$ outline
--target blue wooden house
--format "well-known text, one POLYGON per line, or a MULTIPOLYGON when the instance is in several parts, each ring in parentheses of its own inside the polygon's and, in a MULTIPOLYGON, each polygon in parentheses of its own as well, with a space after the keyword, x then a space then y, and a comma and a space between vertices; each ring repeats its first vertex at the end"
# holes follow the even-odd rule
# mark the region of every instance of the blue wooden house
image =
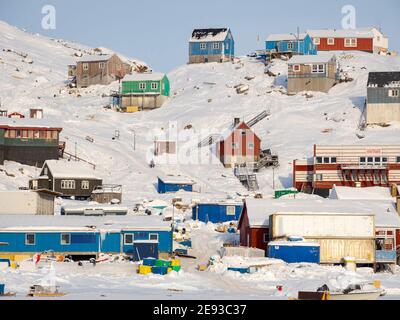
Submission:
POLYGON ((193 192, 193 185, 196 183, 192 180, 181 176, 175 176, 170 175, 166 176, 158 176, 158 180, 157 189, 158 193, 162 194, 165 193, 173 193, 182 190, 189 192, 193 192))
POLYGON ((119 254, 125 254, 141 259, 145 257, 156 257, 160 254, 172 254, 172 228, 170 223, 162 221, 159 217, 145 216, 84 217, 76 216, 19 216, 3 215, 0 224, 0 242, 5 243, 0 248, 0 254, 32 254, 44 252, 51 252, 62 255, 70 255, 79 259, 80 256, 90 256, 97 257, 100 253, 119 254))
POLYGON ((189 64, 199 63, 232 61, 234 57, 234 40, 230 28, 209 28, 207 29, 194 29, 189 40, 189 64))
POLYGON ((313 43, 312 39, 307 33, 302 33, 298 35, 294 34, 273 34, 269 35, 266 41, 266 50, 271 56, 288 55, 317 55, 317 46, 313 43))
POLYGON ((192 208, 192 219, 201 221, 206 223, 210 222, 213 223, 217 223, 231 221, 237 221, 239 218, 242 211, 243 206, 243 202, 229 201, 213 202, 201 202, 192 208))

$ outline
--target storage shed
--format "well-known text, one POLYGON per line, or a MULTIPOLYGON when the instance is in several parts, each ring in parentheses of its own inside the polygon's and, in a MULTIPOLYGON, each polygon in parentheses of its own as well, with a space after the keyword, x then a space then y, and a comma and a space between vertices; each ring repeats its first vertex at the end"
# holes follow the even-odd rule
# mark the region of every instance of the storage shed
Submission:
POLYGON ((168 175, 166 176, 158 176, 158 182, 157 189, 158 193, 171 193, 176 192, 182 190, 189 192, 193 192, 193 186, 195 183, 194 181, 188 178, 181 176, 168 175))
POLYGON ((288 62, 288 94, 294 94, 303 91, 318 91, 327 93, 335 84, 339 82, 339 70, 336 57, 334 54, 324 53, 320 53, 316 55, 298 55, 291 58, 288 62))
POLYGON ((145 241, 157 242, 158 252, 162 254, 172 254, 172 228, 170 223, 162 221, 160 217, 150 216, 126 216, 102 217, 56 216, 47 217, 41 216, 26 216, 22 217, 8 216, 3 216, 0 220, 0 242, 8 243, 0 248, 0 254, 25 254, 30 255, 46 251, 50 251, 62 255, 70 255, 79 259, 80 256, 92 256, 97 257, 99 253, 122 254, 133 256, 135 243, 145 241))
POLYGON ((207 223, 209 222, 216 223, 231 221, 235 221, 239 219, 243 206, 243 202, 231 201, 205 201, 197 204, 192 208, 192 219, 201 221, 207 223))

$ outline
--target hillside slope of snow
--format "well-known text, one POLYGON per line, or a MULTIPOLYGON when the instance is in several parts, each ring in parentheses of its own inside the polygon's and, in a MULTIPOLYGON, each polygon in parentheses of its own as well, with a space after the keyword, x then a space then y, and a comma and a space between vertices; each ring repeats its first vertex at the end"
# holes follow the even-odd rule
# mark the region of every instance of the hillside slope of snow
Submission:
MULTIPOLYGON (((271 149, 279 155, 280 166, 275 173, 275 187, 291 187, 292 160, 311 156, 313 143, 348 144, 357 143, 400 143, 400 123, 393 123, 388 127, 368 127, 362 134, 366 137, 360 140, 356 135, 365 98, 368 72, 373 71, 400 70, 400 57, 387 57, 362 53, 337 53, 341 67, 355 81, 336 85, 328 94, 312 92, 312 98, 301 94, 290 96, 285 94, 287 62, 279 60, 274 60, 271 69, 277 76, 272 78, 264 73, 264 66, 261 62, 244 57, 235 63, 190 65, 181 66, 168 75, 171 82, 171 97, 161 109, 133 114, 123 114, 104 108, 110 101, 105 95, 119 87, 117 82, 107 86, 95 86, 70 93, 65 84, 68 64, 73 63, 75 48, 91 50, 84 46, 25 33, 4 23, 0 23, 0 49, 8 49, 29 54, 25 59, 14 52, 0 51, 0 93, 3 109, 27 113, 30 107, 42 107, 45 118, 51 124, 63 127, 61 139, 67 141, 67 151, 74 153, 76 144, 78 156, 96 164, 96 170, 106 183, 121 183, 124 187, 124 199, 129 202, 142 198, 156 198, 155 183, 158 175, 173 173, 188 175, 196 181, 201 192, 200 197, 207 198, 245 192, 244 188, 234 176, 232 170, 224 168, 208 147, 197 149, 197 139, 187 151, 209 160, 197 165, 198 160, 182 161, 177 164, 164 164, 156 158, 156 167, 152 169, 148 166, 154 136, 173 126, 177 129, 180 138, 205 136, 227 130, 235 116, 247 120, 264 110, 269 110, 271 115, 253 127, 263 141, 263 146, 271 149), (249 85, 250 89, 247 94, 238 95, 233 87, 241 83, 249 85), (120 131, 120 138, 112 140, 116 130, 120 131), (86 140, 86 135, 94 138, 93 144, 86 140), (26 59, 33 59, 33 64, 26 63, 26 59), (247 75, 255 78, 251 80, 244 80, 247 75), (184 130, 189 124, 192 129, 184 130)), ((2 168, 16 177, 10 177, 1 172, 0 189, 8 189, 26 185, 29 178, 37 173, 37 169, 7 161, 2 168)), ((272 169, 263 169, 258 175, 261 191, 269 195, 272 190, 272 169)))

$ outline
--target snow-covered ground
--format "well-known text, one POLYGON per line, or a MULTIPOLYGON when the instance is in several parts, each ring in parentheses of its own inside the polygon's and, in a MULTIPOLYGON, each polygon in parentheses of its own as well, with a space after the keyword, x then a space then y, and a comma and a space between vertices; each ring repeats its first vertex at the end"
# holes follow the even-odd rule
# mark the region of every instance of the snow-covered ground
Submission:
MULTIPOLYGON (((393 123, 388 127, 368 127, 362 134, 366 137, 360 140, 356 135, 366 91, 368 71, 400 70, 400 57, 387 57, 362 53, 337 53, 341 67, 354 81, 337 85, 327 94, 313 92, 311 98, 301 94, 290 96, 285 94, 287 67, 286 61, 275 60, 270 70, 278 76, 272 78, 264 73, 264 64, 244 56, 234 63, 190 65, 181 66, 168 74, 171 84, 171 97, 161 109, 133 114, 118 113, 104 107, 111 102, 105 95, 118 88, 118 82, 107 86, 94 86, 76 91, 66 88, 67 65, 73 63, 82 50, 93 52, 91 48, 75 43, 29 34, 0 21, 0 90, 1 108, 28 114, 29 108, 43 108, 45 121, 62 128, 61 139, 67 142, 66 150, 75 154, 75 142, 80 157, 96 164, 96 172, 107 183, 123 184, 123 204, 129 206, 144 199, 171 200, 172 195, 158 195, 155 186, 157 176, 172 173, 187 175, 196 181, 201 193, 179 193, 185 200, 221 198, 247 192, 234 176, 232 170, 224 168, 208 148, 187 148, 191 153, 199 152, 203 160, 200 164, 195 161, 163 164, 161 159, 155 159, 156 168, 149 168, 149 151, 153 144, 153 137, 162 131, 174 127, 182 138, 204 136, 225 131, 236 116, 248 120, 264 110, 269 110, 271 115, 254 126, 255 131, 263 141, 263 145, 279 155, 280 167, 275 170, 275 187, 291 187, 292 160, 310 157, 313 143, 351 144, 356 143, 400 143, 400 123, 393 123), (249 84, 250 89, 247 94, 237 95, 234 85, 249 84), (117 129, 120 133, 120 139, 112 139, 117 129), (92 137, 94 142, 86 141, 86 136, 92 137), (27 57, 23 57, 18 53, 26 53, 27 57), (192 129, 183 129, 190 124, 192 129), (255 78, 246 81, 247 76, 255 78)), ((328 279, 345 272, 339 267, 296 265, 274 266, 251 275, 241 275, 231 272, 198 272, 195 267, 199 264, 207 262, 210 256, 215 255, 227 236, 215 232, 211 225, 193 231, 194 253, 199 259, 184 261, 183 272, 162 277, 153 275, 106 276, 95 274, 75 274, 59 275, 64 290, 69 293, 65 298, 121 298, 224 298, 259 299, 276 298, 276 284, 284 285, 284 299, 298 289, 316 288, 326 283, 328 279), (167 289, 176 289, 184 291, 171 291, 167 289)), ((0 190, 14 190, 22 186, 27 187, 29 179, 37 174, 40 169, 7 161, 0 168, 0 190)), ((40 272, 28 272, 9 270, 0 273, 9 290, 16 291, 19 297, 23 297, 31 283, 43 276, 40 272)), ((400 298, 400 277, 386 273, 373 275, 369 270, 361 270, 361 275, 369 279, 381 279, 388 292, 387 298, 400 298)), ((264 169, 258 175, 260 190, 267 198, 272 192, 272 169, 264 169)), ((145 64, 135 59, 130 59, 139 64, 145 64)))

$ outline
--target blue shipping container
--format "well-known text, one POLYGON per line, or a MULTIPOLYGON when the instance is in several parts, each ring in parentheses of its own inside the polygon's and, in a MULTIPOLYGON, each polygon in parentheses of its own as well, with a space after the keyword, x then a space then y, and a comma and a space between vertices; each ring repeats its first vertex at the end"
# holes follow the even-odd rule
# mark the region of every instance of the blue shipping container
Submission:
POLYGON ((297 241, 277 241, 275 242, 270 242, 268 245, 268 257, 271 258, 280 259, 288 263, 299 263, 303 262, 320 264, 320 247, 318 243, 301 242, 297 241))
POLYGON ((162 267, 164 266, 159 267, 153 266, 152 268, 152 272, 153 274, 166 275, 168 272, 168 267, 162 267))

